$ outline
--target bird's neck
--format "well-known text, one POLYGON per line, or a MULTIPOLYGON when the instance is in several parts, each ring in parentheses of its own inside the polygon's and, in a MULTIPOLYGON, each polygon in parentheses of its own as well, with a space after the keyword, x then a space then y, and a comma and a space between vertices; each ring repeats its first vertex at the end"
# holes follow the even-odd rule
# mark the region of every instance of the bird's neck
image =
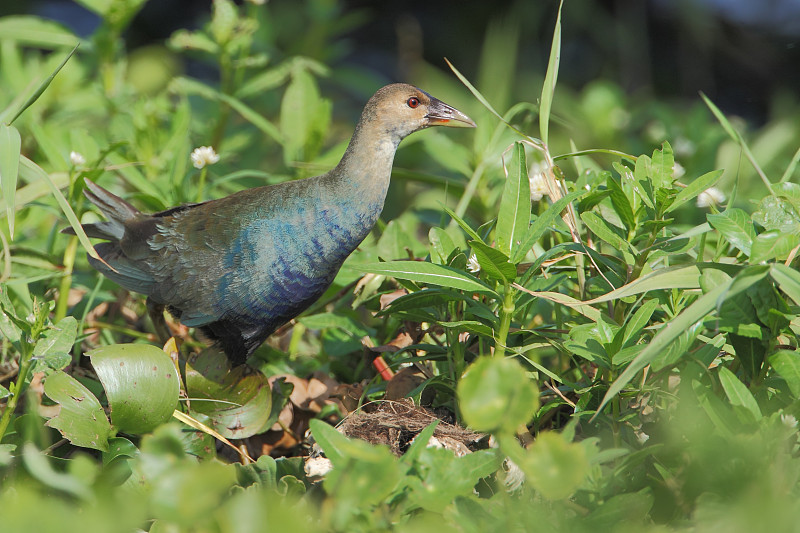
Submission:
POLYGON ((340 162, 330 173, 333 178, 335 188, 346 202, 378 210, 375 219, 382 209, 390 181, 393 159, 401 138, 385 130, 379 121, 375 120, 365 111, 340 162))

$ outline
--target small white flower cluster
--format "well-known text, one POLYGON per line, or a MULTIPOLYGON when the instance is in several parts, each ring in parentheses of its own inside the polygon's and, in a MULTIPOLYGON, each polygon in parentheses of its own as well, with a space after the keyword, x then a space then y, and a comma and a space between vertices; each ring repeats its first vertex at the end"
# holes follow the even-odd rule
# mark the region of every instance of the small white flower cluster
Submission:
POLYGON ((474 253, 469 256, 467 266, 467 270, 473 273, 479 273, 481 269, 480 265, 477 258, 474 253))
POLYGON ((719 189, 715 187, 710 187, 698 195, 697 200, 697 206, 701 208, 709 207, 713 205, 718 205, 726 200, 725 194, 719 189))
POLYGON ((191 154, 191 158, 194 168, 201 169, 208 165, 214 164, 219 161, 219 156, 211 146, 202 146, 195 149, 191 154))
POLYGON ((84 156, 78 152, 74 151, 70 151, 69 157, 71 164, 75 167, 81 167, 86 164, 86 160, 84 156))
POLYGON ((547 170, 547 165, 540 163, 533 163, 529 172, 529 176, 531 199, 533 201, 540 201, 544 196, 549 194, 546 181, 545 174, 547 170))

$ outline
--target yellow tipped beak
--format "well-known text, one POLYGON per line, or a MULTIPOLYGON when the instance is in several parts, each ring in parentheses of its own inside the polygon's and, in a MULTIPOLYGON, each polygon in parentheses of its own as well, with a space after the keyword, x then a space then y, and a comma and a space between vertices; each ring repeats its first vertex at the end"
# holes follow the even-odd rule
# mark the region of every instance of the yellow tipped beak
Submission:
POLYGON ((430 125, 453 127, 476 127, 475 122, 468 116, 462 112, 454 108, 435 98, 431 97, 431 100, 428 106, 428 112, 426 116, 430 125))

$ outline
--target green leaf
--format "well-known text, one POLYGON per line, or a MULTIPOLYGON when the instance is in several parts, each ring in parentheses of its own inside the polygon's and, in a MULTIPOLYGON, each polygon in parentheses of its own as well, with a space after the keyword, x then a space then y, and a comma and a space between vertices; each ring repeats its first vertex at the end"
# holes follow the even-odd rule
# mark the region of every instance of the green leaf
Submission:
POLYGON ((724 296, 733 297, 764 278, 769 271, 761 267, 750 267, 743 270, 734 278, 716 287, 699 298, 677 316, 668 322, 650 342, 645 350, 637 356, 608 389, 599 407, 598 412, 617 394, 621 391, 634 376, 663 352, 676 339, 717 307, 719 299, 724 296))
POLYGON ((36 342, 33 353, 34 357, 43 359, 53 369, 60 370, 70 363, 72 359, 69 353, 74 345, 77 334, 77 321, 74 317, 68 316, 61 320, 54 326, 46 330, 41 338, 36 342))
POLYGON ((719 366, 718 376, 723 389, 731 404, 741 406, 751 413, 756 421, 762 418, 762 414, 755 398, 749 390, 730 370, 723 366, 719 366))
POLYGON ((533 487, 548 499, 555 500, 567 498, 577 490, 583 483, 590 471, 590 467, 585 448, 578 443, 567 442, 562 435, 552 431, 544 431, 539 433, 536 439, 527 452, 525 460, 520 465, 533 487))
POLYGON ((510 263, 507 256, 501 251, 486 245, 479 241, 470 241, 469 244, 472 250, 475 254, 483 272, 493 278, 505 282, 513 281, 517 276, 516 266, 510 263))
POLYGON ((512 434, 519 426, 528 423, 539 408, 538 390, 517 361, 510 358, 485 357, 479 358, 471 364, 457 386, 457 394, 460 410, 467 424, 477 431, 512 434))
POLYGON ((781 350, 769 357, 769 362, 776 371, 786 382, 789 387, 793 398, 797 399, 800 398, 800 354, 792 350, 781 350))
POLYGON ((580 218, 586 225, 597 237, 611 245, 615 248, 622 251, 630 251, 631 245, 617 233, 618 229, 612 229, 611 225, 594 212, 589 211, 580 213, 580 218))
MULTIPOLYGON (((772 196, 766 196, 760 202, 758 208, 752 215, 752 220, 768 230, 775 230, 786 233, 800 234, 800 216, 795 205, 790 201, 783 198, 772 196)), ((782 184, 778 187, 783 187, 795 184, 782 184)))
POLYGON ((610 199, 616 213, 619 217, 626 229, 630 232, 636 228, 636 220, 630 200, 619 183, 609 174, 606 183, 610 192, 610 199))
POLYGON ((121 432, 137 435, 150 432, 160 425, 170 420, 178 402, 179 388, 179 381, 175 365, 169 356, 160 349, 152 345, 136 344, 119 344, 99 347, 87 353, 107 395, 111 411, 111 418, 114 425, 121 432))
POLYGON ((15 211, 15 197, 18 177, 21 146, 21 140, 19 132, 15 127, 4 124, 0 124, 0 181, 2 193, 6 206, 6 215, 8 219, 9 230, 12 240, 14 233, 15 211))
POLYGON ((4 40, 14 41, 25 44, 34 46, 38 48, 51 49, 64 46, 75 46, 78 39, 73 33, 60 24, 50 20, 46 20, 36 16, 19 15, 15 16, 5 16, 0 19, 0 34, 4 40))
POLYGON ((527 253, 553 223, 560 216, 562 211, 572 202, 580 198, 588 192, 582 190, 570 193, 556 201, 529 226, 522 240, 522 244, 514 248, 511 257, 511 262, 517 264, 523 260, 527 253))
POLYGON ((69 53, 49 77, 42 82, 29 98, 25 101, 17 112, 9 122, 9 125, 13 123, 21 114, 41 96, 48 87, 54 78, 65 65, 75 52, 77 51, 79 44, 75 44, 74 48, 69 53))
POLYGON ((394 261, 381 263, 368 263, 349 267, 360 272, 379 274, 420 283, 425 283, 473 292, 483 293, 499 298, 496 292, 479 280, 459 270, 447 266, 415 261, 394 261))
POLYGON ((650 176, 654 190, 657 191, 660 189, 668 189, 672 187, 674 171, 674 158, 672 149, 670 144, 665 141, 662 146, 662 150, 655 150, 651 159, 650 176))
POLYGON ((507 256, 511 255, 515 248, 520 245, 529 223, 531 210, 530 183, 528 177, 526 158, 523 142, 516 142, 514 147, 510 170, 505 181, 505 185, 498 213, 496 231, 497 248, 507 256))
POLYGON ((483 242, 483 239, 460 217, 453 211, 446 206, 443 205, 442 208, 467 234, 472 240, 483 242))
POLYGON ((109 449, 108 440, 114 433, 99 401, 90 391, 75 379, 63 372, 56 372, 47 376, 44 387, 45 394, 52 400, 61 406, 59 414, 49 420, 47 425, 56 429, 66 438, 75 445, 105 451, 109 449))
POLYGON ((208 416, 214 429, 227 438, 246 438, 266 429, 272 409, 272 397, 271 390, 267 377, 261 373, 253 373, 243 364, 231 370, 227 359, 223 353, 213 348, 208 348, 186 362, 186 385, 187 393, 192 400, 190 412, 208 416))
POLYGON ((563 0, 560 1, 559 7, 553 35, 547 69, 541 95, 539 115, 540 134, 543 142, 547 146, 549 135, 549 126, 550 114, 558 75, 561 52, 561 13, 563 5, 563 0))
POLYGON ((456 247, 455 243, 445 229, 438 227, 432 227, 429 231, 429 240, 431 248, 431 261, 438 264, 446 264, 447 260, 452 252, 456 247))
POLYGON ((798 243, 798 236, 794 234, 784 233, 777 230, 772 230, 758 235, 752 243, 750 258, 750 263, 755 264, 772 260, 772 259, 785 260, 798 243))
POLYGON ((720 214, 707 214, 707 221, 718 231, 735 247, 744 253, 749 257, 751 253, 751 248, 756 235, 753 224, 748 214, 740 208, 730 208, 720 214))
POLYGON ((694 180, 679 192, 670 206, 666 209, 665 213, 669 213, 685 203, 692 200, 704 191, 717 183, 724 173, 724 169, 719 169, 707 173, 694 180))
POLYGON ((87 236, 81 224, 71 206, 58 187, 51 176, 40 167, 23 155, 20 160, 23 168, 25 168, 38 178, 44 181, 49 187, 59 206, 66 217, 79 240, 89 254, 94 258, 103 261, 99 256, 87 236))
POLYGON ((800 305, 800 273, 796 270, 781 264, 772 264, 770 267, 770 274, 780 289, 790 297, 794 301, 796 305, 800 305))
POLYGON ((285 92, 281 103, 280 120, 280 130, 283 138, 284 154, 284 160, 287 166, 296 161, 305 161, 313 158, 321 144, 322 138, 330 122, 331 112, 330 102, 321 98, 315 79, 307 70, 299 69, 293 73, 292 79, 285 92))

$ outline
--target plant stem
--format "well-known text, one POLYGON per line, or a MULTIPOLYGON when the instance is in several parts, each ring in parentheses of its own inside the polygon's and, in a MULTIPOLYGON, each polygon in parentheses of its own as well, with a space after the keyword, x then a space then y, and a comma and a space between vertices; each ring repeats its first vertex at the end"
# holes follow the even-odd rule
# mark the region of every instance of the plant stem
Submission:
POLYGON ((498 334, 495 343, 494 357, 503 357, 505 352, 508 334, 512 317, 515 310, 515 304, 514 300, 515 292, 510 283, 506 282, 505 286, 503 303, 500 314, 500 324, 498 334))
POLYGON ((12 389, 13 394, 7 402, 6 407, 0 419, 0 441, 1 443, 13 415, 16 410, 20 396, 32 363, 32 352, 33 342, 28 342, 24 339, 20 339, 21 352, 20 355, 19 370, 16 381, 12 389))
POLYGON ((71 287, 73 270, 78 244, 78 238, 74 236, 69 239, 63 258, 64 274, 60 283, 57 301, 54 313, 54 322, 58 322, 66 316, 69 296, 69 291, 71 287))

